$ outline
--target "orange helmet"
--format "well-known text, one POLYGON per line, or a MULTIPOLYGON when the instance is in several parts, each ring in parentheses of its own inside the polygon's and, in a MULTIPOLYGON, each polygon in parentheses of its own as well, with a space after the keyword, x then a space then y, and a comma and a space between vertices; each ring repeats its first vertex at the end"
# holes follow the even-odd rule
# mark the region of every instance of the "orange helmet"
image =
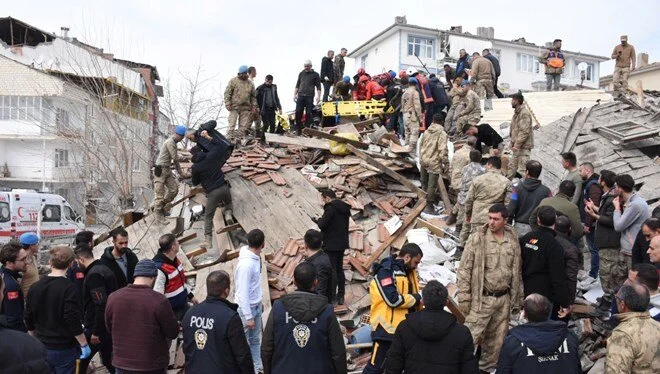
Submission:
POLYGON ((361 82, 365 82, 369 81, 369 77, 365 75, 361 75, 363 76, 360 76, 359 80, 360 84, 361 82))
POLYGON ((366 72, 364 68, 359 68, 357 72, 357 75, 361 76, 365 74, 366 72))
POLYGON ((398 73, 399 78, 402 78, 408 75, 406 71, 407 70, 400 70, 399 75, 398 73))

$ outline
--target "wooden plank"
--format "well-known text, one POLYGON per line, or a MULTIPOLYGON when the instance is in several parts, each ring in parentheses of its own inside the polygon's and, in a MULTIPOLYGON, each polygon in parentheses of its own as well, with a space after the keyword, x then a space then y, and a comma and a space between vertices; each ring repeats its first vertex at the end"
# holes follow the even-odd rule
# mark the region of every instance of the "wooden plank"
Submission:
POLYGON ((203 188, 199 187, 195 188, 193 188, 189 193, 185 195, 181 198, 171 203, 172 208, 173 207, 190 198, 196 195, 196 194, 204 192, 203 188))
POLYGON ((426 205, 426 200, 421 198, 420 198, 411 212, 404 220, 400 228, 394 233, 387 238, 376 250, 372 252, 371 256, 363 263, 365 269, 370 269, 372 264, 379 258, 382 254, 402 233, 406 232, 407 228, 411 225, 424 209, 426 205))
POLYGON ((203 254, 207 252, 207 249, 202 247, 201 247, 194 250, 185 252, 186 257, 190 259, 190 258, 203 254))
POLYGON ((409 179, 394 171, 388 167, 382 164, 372 157, 349 144, 347 146, 351 152, 368 163, 368 164, 377 168, 384 173, 397 181, 405 186, 410 190, 416 193, 420 199, 426 199, 426 192, 422 190, 413 184, 409 179))
POLYGON ((193 233, 185 235, 178 239, 179 243, 182 244, 187 242, 197 237, 197 233, 195 232, 193 232, 193 233))
POLYGON ((307 128, 303 130, 303 134, 310 136, 313 136, 334 141, 338 143, 354 145, 352 146, 363 149, 368 149, 369 144, 335 135, 329 134, 325 132, 307 128))
POLYGON ((237 223, 227 226, 221 228, 216 231, 216 234, 220 234, 232 231, 237 229, 241 227, 242 226, 238 223, 237 223))
POLYGON ((320 139, 300 137, 293 137, 280 135, 276 134, 266 133, 266 141, 270 143, 299 146, 305 148, 310 148, 324 150, 329 150, 329 142, 325 139, 320 139))

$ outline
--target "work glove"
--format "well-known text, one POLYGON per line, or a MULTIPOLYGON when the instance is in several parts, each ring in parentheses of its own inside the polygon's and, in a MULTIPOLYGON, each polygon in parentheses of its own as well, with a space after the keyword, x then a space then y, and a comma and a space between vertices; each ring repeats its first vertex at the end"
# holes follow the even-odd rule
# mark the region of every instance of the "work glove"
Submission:
POLYGON ((86 359, 90 357, 91 355, 91 349, 88 344, 80 347, 81 351, 81 355, 80 355, 79 359, 86 359))

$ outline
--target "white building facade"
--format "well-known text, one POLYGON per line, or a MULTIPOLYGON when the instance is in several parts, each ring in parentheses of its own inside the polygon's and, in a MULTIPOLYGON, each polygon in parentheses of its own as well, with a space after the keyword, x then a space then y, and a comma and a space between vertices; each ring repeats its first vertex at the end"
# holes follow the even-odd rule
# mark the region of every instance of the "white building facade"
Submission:
MULTIPOLYGON (((443 77, 443 67, 446 63, 455 68, 460 49, 465 49, 470 56, 473 52, 481 53, 483 49, 490 49, 492 54, 500 60, 501 74, 498 84, 503 92, 530 91, 545 90, 545 80, 544 67, 537 59, 547 48, 522 40, 512 41, 496 39, 492 28, 481 36, 463 33, 458 30, 447 31, 407 24, 405 18, 397 17, 397 22, 349 53, 349 57, 355 58, 354 70, 364 67, 369 74, 376 74, 390 70, 400 71, 408 68, 423 69, 423 65, 431 72, 443 77)), ((605 57, 563 50, 566 60, 566 65, 562 79, 562 85, 571 86, 583 85, 585 87, 597 89, 599 87, 600 63, 609 59, 605 57), (578 66, 581 62, 587 63, 583 82, 578 66)))

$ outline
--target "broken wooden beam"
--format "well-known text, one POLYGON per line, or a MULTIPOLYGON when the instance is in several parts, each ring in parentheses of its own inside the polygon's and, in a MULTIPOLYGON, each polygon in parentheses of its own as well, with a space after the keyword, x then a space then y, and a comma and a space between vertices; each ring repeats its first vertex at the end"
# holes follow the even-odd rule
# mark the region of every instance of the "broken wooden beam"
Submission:
POLYGON ((335 135, 329 134, 325 132, 307 128, 303 130, 303 134, 310 136, 314 136, 334 141, 338 143, 347 144, 363 149, 368 149, 369 144, 354 140, 335 135))
POLYGON ((241 228, 241 225, 238 223, 233 224, 228 226, 226 226, 216 231, 216 234, 221 234, 223 233, 232 231, 236 229, 241 228))
POLYGON ((189 259, 190 259, 193 257, 203 254, 207 252, 207 249, 203 247, 200 247, 196 249, 191 251, 185 252, 186 257, 189 259))
POLYGON ((197 237, 197 233, 195 232, 192 233, 184 236, 178 239, 178 241, 181 245, 182 244, 191 240, 197 237))
POLYGON ((196 195, 196 194, 204 192, 204 189, 201 187, 197 187, 192 189, 189 193, 185 195, 181 198, 180 199, 173 202, 167 207, 173 207, 190 198, 196 195))
POLYGON ((370 165, 375 167, 384 173, 397 181, 405 186, 410 190, 416 193, 420 200, 426 198, 426 192, 422 190, 415 185, 407 178, 396 172, 390 168, 382 164, 372 157, 364 152, 363 152, 350 144, 346 145, 353 154, 365 161, 370 165))

